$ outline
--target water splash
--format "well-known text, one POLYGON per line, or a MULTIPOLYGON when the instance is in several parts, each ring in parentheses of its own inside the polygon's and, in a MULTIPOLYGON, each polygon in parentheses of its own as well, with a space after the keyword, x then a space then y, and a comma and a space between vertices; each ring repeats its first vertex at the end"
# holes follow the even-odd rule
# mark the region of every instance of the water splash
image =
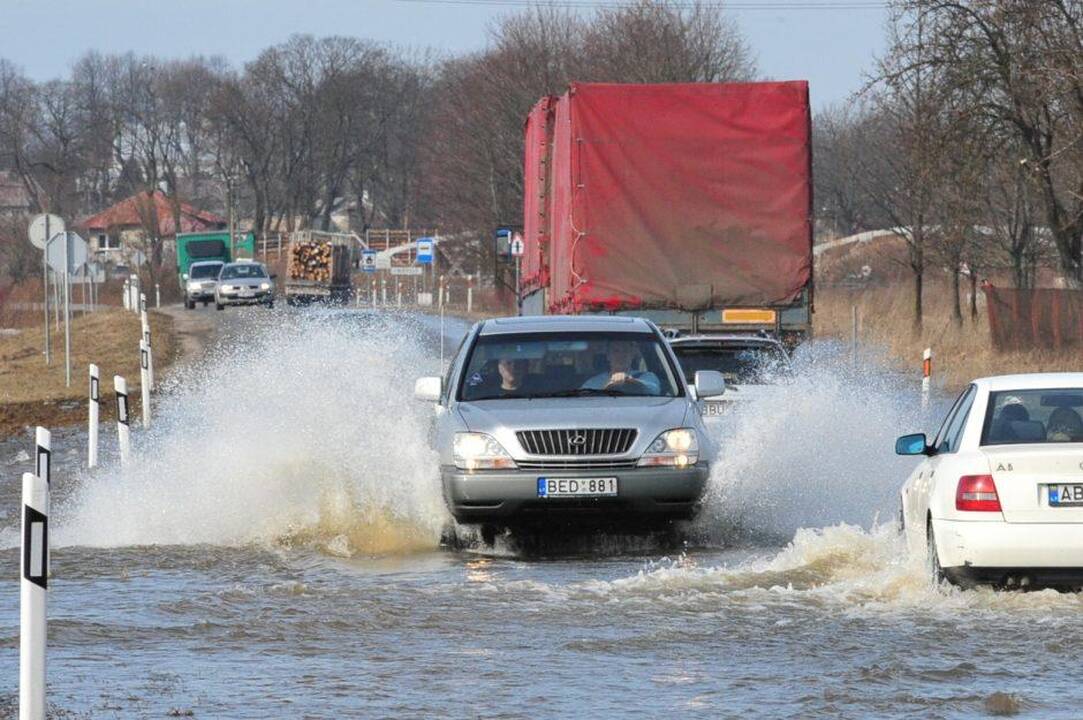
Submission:
POLYGON ((245 316, 243 329, 222 339, 206 361, 173 375, 165 387, 152 430, 138 438, 129 466, 113 465, 82 479, 78 492, 60 512, 58 543, 85 545, 306 543, 335 554, 406 551, 435 547, 446 517, 439 491, 436 459, 427 446, 428 409, 412 400, 412 383, 417 376, 437 369, 423 326, 408 319, 319 312, 245 316))

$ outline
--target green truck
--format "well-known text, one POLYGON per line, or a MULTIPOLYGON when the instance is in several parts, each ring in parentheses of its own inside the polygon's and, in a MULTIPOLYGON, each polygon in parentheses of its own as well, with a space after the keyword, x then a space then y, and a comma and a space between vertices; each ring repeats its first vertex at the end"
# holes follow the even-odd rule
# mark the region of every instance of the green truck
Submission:
POLYGON ((183 290, 191 263, 208 261, 231 262, 238 258, 253 258, 255 253, 255 244, 254 233, 235 234, 231 250, 230 236, 228 231, 216 231, 214 232, 184 233, 176 235, 176 242, 178 282, 183 290))

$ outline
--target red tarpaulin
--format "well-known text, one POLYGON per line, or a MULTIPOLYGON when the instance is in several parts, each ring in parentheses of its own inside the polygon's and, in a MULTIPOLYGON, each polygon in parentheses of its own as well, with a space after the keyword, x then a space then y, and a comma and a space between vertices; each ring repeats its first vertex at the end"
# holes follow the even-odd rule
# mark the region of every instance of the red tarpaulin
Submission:
POLYGON ((983 287, 986 295, 990 328, 993 344, 998 350, 1028 350, 1039 348, 1058 350, 1083 345, 1083 291, 1060 289, 1005 289, 987 285, 983 287))
POLYGON ((553 114, 556 98, 544 97, 531 110, 525 125, 524 174, 524 255, 522 259, 522 292, 527 294, 549 284, 548 270, 549 232, 549 152, 552 140, 553 114))
MULTIPOLYGON (((575 83, 556 103, 550 159, 549 201, 551 308, 562 312, 627 307, 692 309, 789 304, 797 300, 811 279, 811 154, 807 82, 635 85, 575 83)), ((528 146, 534 130, 528 120, 528 146)))

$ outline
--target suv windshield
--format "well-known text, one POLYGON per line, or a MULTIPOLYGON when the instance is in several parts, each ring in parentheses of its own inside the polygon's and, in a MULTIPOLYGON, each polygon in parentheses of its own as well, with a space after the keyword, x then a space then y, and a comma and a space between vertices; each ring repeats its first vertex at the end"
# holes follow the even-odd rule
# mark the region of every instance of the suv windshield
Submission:
POLYGON ((226 280, 244 278, 266 278, 266 273, 262 265, 255 263, 247 263, 243 264, 227 265, 221 271, 220 279, 226 280))
POLYGON ((596 396, 637 396, 676 397, 682 392, 662 342, 654 334, 619 332, 577 332, 479 336, 471 352, 461 379, 458 396, 461 401, 499 399, 596 396))
POLYGON ((722 346, 673 344, 673 349, 679 361, 687 382, 694 382, 695 371, 710 370, 721 372, 728 383, 741 384, 767 384, 775 381, 790 370, 784 349, 774 344, 758 343, 754 344, 722 346))
POLYGON ((222 268, 222 263, 217 264, 193 265, 190 269, 190 279, 216 278, 222 268))
POLYGON ((1071 388, 991 392, 983 428, 981 445, 1083 442, 1083 388, 1071 388))

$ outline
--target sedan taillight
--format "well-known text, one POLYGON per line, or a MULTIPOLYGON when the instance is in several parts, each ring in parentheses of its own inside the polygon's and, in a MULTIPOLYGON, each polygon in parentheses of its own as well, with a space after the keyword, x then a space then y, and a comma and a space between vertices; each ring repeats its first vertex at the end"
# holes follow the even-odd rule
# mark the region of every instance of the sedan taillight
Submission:
POLYGON ((957 488, 956 501, 956 509, 962 511, 991 512, 1001 512, 1001 505, 992 475, 969 475, 960 477, 957 488))

